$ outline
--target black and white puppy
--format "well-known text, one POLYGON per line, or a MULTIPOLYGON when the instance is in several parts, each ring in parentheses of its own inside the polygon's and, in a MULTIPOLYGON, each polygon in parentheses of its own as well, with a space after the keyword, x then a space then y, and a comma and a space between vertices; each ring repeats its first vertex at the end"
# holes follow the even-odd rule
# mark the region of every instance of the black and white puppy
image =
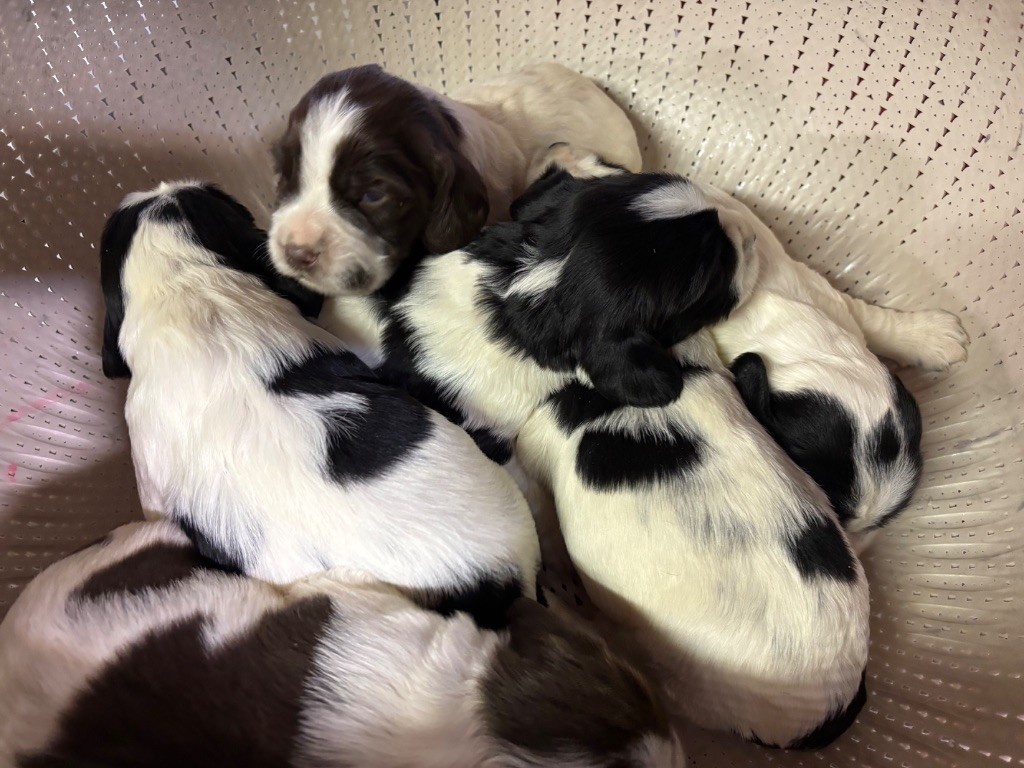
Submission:
POLYGON ((584 768, 683 768, 682 747, 645 681, 589 631, 522 597, 510 607, 505 631, 483 631, 464 615, 443 616, 423 609, 392 588, 373 583, 348 583, 320 576, 282 588, 226 571, 205 557, 173 523, 162 521, 124 525, 96 544, 49 567, 25 589, 0 625, 0 765, 40 768, 67 766, 221 768, 225 766, 339 768, 350 766, 447 768, 573 766, 584 768))
POLYGON ((395 387, 385 385, 334 337, 304 319, 297 306, 316 310, 315 296, 275 272, 266 255, 265 237, 244 207, 212 186, 183 183, 129 196, 107 223, 101 245, 101 271, 107 311, 103 350, 105 373, 131 377, 125 410, 143 510, 149 516, 169 516, 189 533, 205 556, 245 574, 283 584, 328 568, 363 574, 407 590, 441 610, 468 610, 485 626, 499 620, 507 603, 520 594, 532 594, 540 556, 531 514, 513 480, 480 452, 465 432, 395 387))
MULTIPOLYGON (((737 386, 749 409, 790 456, 826 491, 856 550, 865 548, 875 533, 906 507, 921 475, 921 420, 916 401, 899 379, 886 368, 874 352, 892 357, 898 362, 942 370, 966 358, 967 337, 957 317, 944 311, 902 312, 872 305, 836 290, 822 275, 789 257, 779 240, 747 206, 718 189, 693 185, 695 205, 707 214, 731 218, 753 235, 740 265, 747 279, 734 281, 743 287, 730 314, 710 329, 724 361, 732 367, 737 386)), ((566 146, 551 149, 546 163, 584 178, 622 173, 589 153, 566 146)), ((730 268, 728 264, 682 265, 678 280, 688 284, 693 270, 730 268)))
POLYGON ((525 189, 532 162, 554 142, 567 140, 632 170, 639 170, 641 161, 635 133, 626 115, 593 81, 558 64, 544 62, 473 86, 449 98, 391 75, 375 65, 361 66, 326 75, 305 94, 290 114, 286 131, 274 147, 280 194, 270 230, 270 249, 281 272, 326 295, 367 294, 379 289, 410 254, 420 252, 443 253, 465 245, 486 222, 506 220, 510 201, 525 189))
POLYGON ((824 494, 777 446, 744 407, 706 332, 695 330, 724 316, 745 289, 742 254, 751 239, 735 221, 695 207, 696 191, 684 180, 666 175, 628 176, 584 182, 559 172, 535 186, 514 208, 515 221, 490 227, 462 251, 422 259, 400 290, 370 299, 350 297, 328 299, 323 315, 342 329, 354 305, 383 313, 381 374, 447 406, 466 425, 503 440, 518 440, 516 451, 527 472, 552 490, 572 559, 597 606, 635 630, 678 714, 767 743, 795 747, 820 747, 846 730, 862 704, 868 633, 867 584, 824 494))

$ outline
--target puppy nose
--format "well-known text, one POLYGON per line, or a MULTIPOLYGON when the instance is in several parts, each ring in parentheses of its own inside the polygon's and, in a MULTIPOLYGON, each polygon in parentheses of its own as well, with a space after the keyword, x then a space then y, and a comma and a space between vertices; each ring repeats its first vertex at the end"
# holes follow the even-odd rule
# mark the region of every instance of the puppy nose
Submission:
POLYGON ((298 270, 307 270, 316 264, 321 252, 318 248, 309 246, 293 244, 290 244, 285 247, 285 256, 289 264, 294 268, 298 270))

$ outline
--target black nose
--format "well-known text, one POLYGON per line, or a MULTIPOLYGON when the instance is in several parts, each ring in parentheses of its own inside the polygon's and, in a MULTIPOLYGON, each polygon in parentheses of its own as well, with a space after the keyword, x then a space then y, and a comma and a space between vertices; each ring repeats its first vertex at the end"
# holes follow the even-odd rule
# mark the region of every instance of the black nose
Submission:
POLYGON ((290 266, 298 270, 304 271, 309 269, 318 261, 321 252, 316 248, 292 244, 288 244, 285 249, 285 256, 290 266))

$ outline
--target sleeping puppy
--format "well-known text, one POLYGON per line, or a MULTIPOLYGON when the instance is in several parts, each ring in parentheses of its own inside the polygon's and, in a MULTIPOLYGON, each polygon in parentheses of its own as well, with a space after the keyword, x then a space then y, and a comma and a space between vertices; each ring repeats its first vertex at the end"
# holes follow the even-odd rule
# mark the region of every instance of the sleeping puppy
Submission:
POLYGON ((490 227, 462 251, 422 259, 394 292, 373 298, 344 297, 328 300, 323 317, 382 316, 380 375, 414 392, 497 445, 518 438, 517 453, 527 472, 553 491, 570 552, 596 605, 636 629, 676 709, 701 723, 771 744, 811 748, 830 742, 851 723, 864 700, 862 677, 867 655, 867 587, 825 496, 783 453, 747 412, 705 334, 692 336, 701 325, 719 320, 745 288, 740 257, 750 238, 737 223, 712 211, 693 215, 694 190, 675 176, 627 176, 584 183, 562 173, 535 186, 514 208, 515 221, 490 227), (730 264, 732 269, 687 269, 686 264, 730 264), (671 350, 681 335, 692 339, 682 350, 671 350), (689 279, 678 286, 681 268, 689 279))
POLYGON ((382 383, 332 336, 301 317, 318 309, 320 300, 274 270, 265 253, 265 237, 244 207, 214 187, 182 182, 131 195, 107 223, 101 245, 101 272, 107 312, 103 348, 105 374, 131 377, 125 410, 143 510, 149 516, 169 517, 183 527, 207 557, 244 574, 283 584, 337 566, 402 588, 441 611, 467 610, 485 627, 499 621, 508 602, 521 594, 533 594, 539 556, 535 529, 528 508, 511 478, 483 455, 465 433, 400 390, 382 383))
POLYGON ((579 766, 583 768, 682 768, 686 762, 679 742, 644 680, 589 631, 522 597, 508 611, 506 631, 481 630, 463 615, 444 616, 424 610, 390 587, 368 582, 347 582, 320 576, 282 588, 226 571, 201 553, 173 523, 162 521, 124 525, 96 544, 49 567, 26 588, 0 625, 0 765, 36 768, 68 766, 221 768, 225 766, 424 768, 496 766, 579 766))
POLYGON ((279 180, 278 200, 270 231, 270 249, 280 272, 325 295, 369 294, 381 287, 413 252, 443 253, 465 245, 488 222, 507 220, 509 204, 524 189, 531 165, 554 141, 571 141, 631 170, 639 170, 641 161, 635 133, 627 117, 594 82, 560 65, 545 62, 469 88, 452 99, 386 73, 377 65, 358 66, 325 76, 304 95, 289 116, 287 130, 273 148, 279 180))
MULTIPOLYGON (((955 315, 939 311, 903 312, 877 307, 835 290, 822 275, 789 257, 776 236, 742 203, 717 189, 695 186, 695 207, 741 223, 754 236, 739 265, 748 278, 733 281, 742 286, 730 315, 710 329, 724 361, 732 367, 737 386, 748 408, 796 463, 824 489, 857 551, 863 550, 876 532, 906 507, 921 475, 921 418, 914 397, 871 351, 894 356, 898 362, 942 369, 966 358, 967 337, 955 315)), ((591 154, 563 145, 550 151, 545 163, 587 178, 620 173, 591 154)), ((678 278, 685 283, 694 267, 690 266, 678 278)), ((729 268, 718 261, 708 269, 729 268)))

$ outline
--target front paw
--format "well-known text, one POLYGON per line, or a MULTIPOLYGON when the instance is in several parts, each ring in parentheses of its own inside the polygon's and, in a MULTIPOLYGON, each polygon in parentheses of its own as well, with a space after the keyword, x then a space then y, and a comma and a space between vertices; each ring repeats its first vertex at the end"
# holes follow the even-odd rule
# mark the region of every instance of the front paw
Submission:
POLYGON ((901 340, 908 350, 907 363, 927 370, 942 371, 948 370, 952 365, 965 361, 968 355, 969 337, 957 315, 941 310, 926 310, 906 313, 901 331, 901 340))

